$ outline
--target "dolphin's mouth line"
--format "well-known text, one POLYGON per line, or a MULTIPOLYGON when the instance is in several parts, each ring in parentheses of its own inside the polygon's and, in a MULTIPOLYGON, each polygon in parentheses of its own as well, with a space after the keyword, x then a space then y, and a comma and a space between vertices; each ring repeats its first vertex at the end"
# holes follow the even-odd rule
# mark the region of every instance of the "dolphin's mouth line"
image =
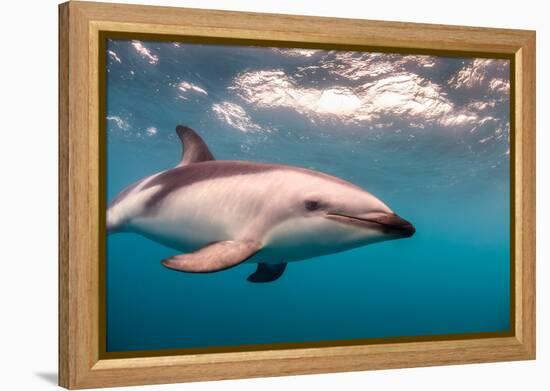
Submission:
POLYGON ((364 226, 365 223, 380 227, 391 232, 397 232, 406 237, 411 236, 415 233, 415 229, 413 225, 407 221, 397 216, 390 216, 387 218, 380 219, 370 218, 366 218, 335 213, 327 213, 326 216, 335 220, 345 223, 350 223, 364 226))
POLYGON ((338 220, 348 220, 352 222, 356 221, 357 222, 364 222, 382 226, 388 226, 382 223, 382 222, 371 219, 366 218, 362 218, 354 216, 347 215, 334 213, 327 213, 327 217, 332 218, 334 218, 338 220))

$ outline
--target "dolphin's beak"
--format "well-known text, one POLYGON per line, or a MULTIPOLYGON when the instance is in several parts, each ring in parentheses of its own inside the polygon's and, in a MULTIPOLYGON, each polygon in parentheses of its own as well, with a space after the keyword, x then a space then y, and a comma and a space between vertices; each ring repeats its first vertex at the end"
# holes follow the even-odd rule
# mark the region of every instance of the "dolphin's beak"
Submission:
POLYGON ((399 237, 404 238, 413 236, 416 231, 415 227, 408 221, 395 214, 378 213, 374 214, 368 214, 353 216, 336 213, 328 213, 327 217, 340 222, 354 225, 365 226, 370 228, 377 227, 381 229, 385 233, 399 237))

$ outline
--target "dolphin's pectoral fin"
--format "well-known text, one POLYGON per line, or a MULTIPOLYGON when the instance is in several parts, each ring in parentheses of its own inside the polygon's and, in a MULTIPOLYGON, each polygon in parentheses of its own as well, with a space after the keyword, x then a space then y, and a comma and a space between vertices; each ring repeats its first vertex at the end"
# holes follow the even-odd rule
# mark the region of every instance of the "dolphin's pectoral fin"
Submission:
POLYGON ((257 252, 260 248, 260 243, 255 241, 222 241, 210 244, 192 253, 179 255, 162 260, 161 263, 168 268, 184 272, 197 273, 206 273, 215 272, 227 269, 237 265, 245 261, 257 252))
POLYGON ((188 127, 179 124, 176 128, 177 134, 182 144, 183 151, 182 152, 182 157, 178 167, 194 163, 215 160, 207 145, 199 135, 195 131, 188 127))
POLYGON ((258 263, 256 271, 246 278, 249 282, 260 283, 271 282, 276 280, 281 277, 286 268, 287 264, 285 261, 284 263, 272 264, 262 263, 258 263))

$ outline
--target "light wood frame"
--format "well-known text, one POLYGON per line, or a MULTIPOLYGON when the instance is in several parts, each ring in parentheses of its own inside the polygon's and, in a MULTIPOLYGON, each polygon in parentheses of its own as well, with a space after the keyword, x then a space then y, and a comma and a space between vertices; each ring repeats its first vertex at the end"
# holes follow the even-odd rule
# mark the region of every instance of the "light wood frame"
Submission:
POLYGON ((302 374, 530 359, 535 359, 535 32, 528 31, 312 17, 80 2, 70 2, 59 6, 59 307, 59 384, 67 388, 83 388, 302 374), (514 109, 511 113, 513 198, 512 213, 514 244, 512 248, 513 264, 512 273, 514 328, 510 336, 481 338, 323 347, 109 359, 100 358, 100 283, 102 278, 98 260, 100 256, 100 177, 104 163, 100 162, 99 123, 99 39, 101 31, 146 33, 217 38, 247 39, 318 45, 322 44, 351 45, 428 53, 446 51, 493 54, 509 56, 515 65, 511 69, 514 86, 511 97, 514 109))

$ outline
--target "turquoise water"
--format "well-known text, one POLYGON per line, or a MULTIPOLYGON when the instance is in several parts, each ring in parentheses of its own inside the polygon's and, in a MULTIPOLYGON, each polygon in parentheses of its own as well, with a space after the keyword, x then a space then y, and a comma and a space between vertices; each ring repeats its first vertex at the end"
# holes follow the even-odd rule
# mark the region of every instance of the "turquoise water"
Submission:
POLYGON ((510 241, 508 125, 508 92, 509 68, 506 61, 483 62, 471 59, 364 53, 278 50, 264 48, 197 45, 153 42, 109 41, 107 59, 107 200, 138 179, 174 166, 180 159, 180 146, 174 130, 179 123, 192 127, 205 139, 216 158, 281 163, 311 168, 344 178, 370 191, 415 225, 417 232, 412 238, 380 243, 337 254, 289 264, 282 278, 270 284, 253 284, 245 281, 256 265, 246 264, 225 271, 207 275, 178 273, 162 267, 159 261, 178 252, 134 234, 115 234, 107 239, 107 351, 121 351, 409 336, 506 331, 510 329, 510 241))

